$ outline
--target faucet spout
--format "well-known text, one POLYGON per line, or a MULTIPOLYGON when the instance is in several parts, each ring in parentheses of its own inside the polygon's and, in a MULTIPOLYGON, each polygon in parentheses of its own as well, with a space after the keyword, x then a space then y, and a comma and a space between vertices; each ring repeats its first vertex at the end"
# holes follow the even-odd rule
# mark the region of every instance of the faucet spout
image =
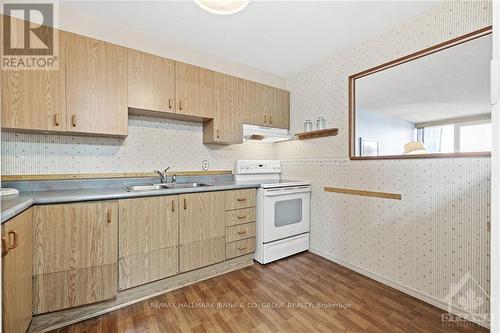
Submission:
POLYGON ((154 170, 154 172, 158 174, 160 177, 161 183, 167 183, 167 172, 170 168, 171 167, 167 167, 163 172, 159 170, 154 170))

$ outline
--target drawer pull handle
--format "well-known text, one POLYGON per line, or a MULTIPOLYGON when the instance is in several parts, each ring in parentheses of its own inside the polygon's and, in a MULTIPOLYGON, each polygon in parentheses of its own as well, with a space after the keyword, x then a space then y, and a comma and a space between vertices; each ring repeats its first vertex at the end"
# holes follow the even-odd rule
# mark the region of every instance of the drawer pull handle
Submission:
POLYGON ((11 231, 8 233, 9 239, 8 250, 11 250, 16 248, 18 244, 17 239, 18 239, 17 234, 15 231, 11 231), (9 241, 12 239, 12 242, 9 241), (12 238, 11 236, 12 234, 12 238))
POLYGON ((240 251, 245 250, 248 248, 246 247, 238 247, 239 252, 240 251))
POLYGON ((246 234, 247 231, 238 231, 238 234, 241 235, 246 234))
POLYGON ((239 202, 242 202, 248 200, 245 198, 237 198, 238 203, 239 202))
POLYGON ((6 241, 5 237, 2 237, 1 239, 2 253, 2 257, 6 256, 8 253, 7 241, 6 241))
POLYGON ((56 113, 55 116, 55 126, 59 126, 60 124, 60 117, 59 113, 56 113))
POLYGON ((110 223, 111 223, 112 219, 112 213, 111 209, 108 209, 107 214, 107 222, 110 223))
POLYGON ((243 216, 237 216, 238 219, 244 219, 248 216, 245 215, 241 215, 243 216))
POLYGON ((172 200, 172 212, 175 212, 175 202, 176 201, 172 200))

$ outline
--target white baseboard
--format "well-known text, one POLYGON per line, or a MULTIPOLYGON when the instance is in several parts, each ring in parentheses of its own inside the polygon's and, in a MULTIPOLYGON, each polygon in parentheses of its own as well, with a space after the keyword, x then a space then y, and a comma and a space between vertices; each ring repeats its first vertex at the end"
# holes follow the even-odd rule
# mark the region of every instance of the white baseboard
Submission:
MULTIPOLYGON (((402 292, 441 309, 446 312, 448 312, 448 304, 444 301, 425 294, 419 291, 383 277, 375 273, 366 270, 358 266, 354 265, 320 250, 312 248, 310 248, 309 251, 322 257, 328 260, 350 269, 356 272, 379 282, 402 292)), ((489 328, 489 323, 475 321, 474 323, 483 327, 489 328)), ((454 314, 458 315, 464 311, 456 308, 452 308, 454 314)))

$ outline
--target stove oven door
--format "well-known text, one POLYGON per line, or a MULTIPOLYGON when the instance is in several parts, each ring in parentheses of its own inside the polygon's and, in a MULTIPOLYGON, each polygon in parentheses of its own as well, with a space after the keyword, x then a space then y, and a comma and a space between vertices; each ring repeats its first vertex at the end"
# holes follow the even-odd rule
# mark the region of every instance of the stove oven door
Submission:
POLYGON ((304 233, 309 232, 310 216, 310 186, 294 186, 290 187, 264 189, 263 211, 264 213, 263 230, 263 242, 266 243, 304 233))

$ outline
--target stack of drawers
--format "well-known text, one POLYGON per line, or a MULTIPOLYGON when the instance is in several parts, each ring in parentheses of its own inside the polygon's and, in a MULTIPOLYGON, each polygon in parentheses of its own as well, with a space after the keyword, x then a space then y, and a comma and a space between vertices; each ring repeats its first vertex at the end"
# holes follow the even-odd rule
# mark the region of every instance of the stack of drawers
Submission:
POLYGON ((256 244, 255 236, 256 232, 256 210, 255 206, 256 198, 256 193, 255 189, 246 189, 226 192, 226 210, 225 214, 226 236, 226 259, 228 259, 254 252, 256 244))

